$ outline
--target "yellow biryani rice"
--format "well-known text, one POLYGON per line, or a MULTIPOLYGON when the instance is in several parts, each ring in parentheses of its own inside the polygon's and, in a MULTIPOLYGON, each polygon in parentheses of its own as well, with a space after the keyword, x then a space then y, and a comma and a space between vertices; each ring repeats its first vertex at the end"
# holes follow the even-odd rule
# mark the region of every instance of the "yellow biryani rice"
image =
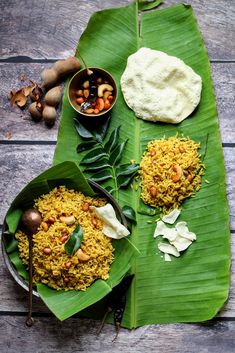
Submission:
MULTIPOLYGON (((113 260, 113 247, 110 239, 102 233, 103 222, 96 217, 94 213, 84 205, 102 206, 107 202, 103 199, 84 196, 81 192, 70 190, 63 186, 60 186, 35 201, 35 206, 42 215, 42 222, 37 233, 33 237, 33 279, 35 283, 43 283, 57 290, 84 290, 89 286, 97 279, 102 279, 106 280, 109 276, 110 266, 113 260), (77 252, 72 256, 68 256, 64 249, 64 239, 70 235, 77 225, 80 224, 83 230, 83 240, 80 248, 85 255, 88 255, 89 259, 85 261, 80 259, 77 252), (71 225, 66 224, 63 217, 74 216, 76 222, 71 225)), ((28 243, 27 236, 19 229, 16 234, 19 243, 18 245, 21 258, 24 264, 28 265, 28 243)))
POLYGON ((144 202, 154 207, 160 207, 165 212, 172 208, 178 208, 184 199, 193 195, 200 189, 201 183, 201 176, 203 173, 203 166, 198 151, 201 145, 189 139, 189 138, 175 136, 167 139, 163 138, 158 140, 154 140, 148 143, 146 152, 144 154, 140 164, 140 174, 142 178, 141 184, 142 188, 141 198, 144 202))

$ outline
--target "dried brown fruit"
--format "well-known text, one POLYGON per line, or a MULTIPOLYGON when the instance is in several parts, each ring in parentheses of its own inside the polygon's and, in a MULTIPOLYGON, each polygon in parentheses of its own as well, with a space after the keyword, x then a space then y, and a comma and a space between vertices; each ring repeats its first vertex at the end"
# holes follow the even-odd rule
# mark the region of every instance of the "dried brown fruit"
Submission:
POLYGON ((36 83, 36 84, 32 90, 30 94, 31 99, 34 101, 41 101, 43 94, 42 88, 36 83))
POLYGON ((31 103, 29 107, 29 111, 34 121, 38 121, 42 119, 42 116, 43 106, 41 102, 35 102, 31 103))
POLYGON ((45 120, 46 125, 50 127, 54 125, 56 118, 57 112, 56 114, 56 109, 53 107, 49 106, 45 106, 45 109, 44 107, 42 115, 43 117, 44 122, 45 120))
POLYGON ((61 97, 62 95, 62 91, 60 86, 56 86, 48 91, 45 96, 45 101, 46 105, 47 105, 55 107, 60 103, 61 97))
POLYGON ((44 69, 41 74, 42 83, 42 87, 48 88, 54 86, 58 80, 59 80, 64 76, 68 74, 76 71, 80 69, 80 64, 79 60, 75 57, 70 57, 69 59, 56 61, 52 67, 48 69, 44 69))
POLYGON ((27 98, 31 93, 34 87, 35 86, 26 86, 22 88, 22 91, 27 98))
MULTIPOLYGON (((21 108, 23 108, 25 105, 27 101, 27 97, 24 94, 21 88, 20 90, 19 90, 13 94, 14 93, 12 93, 11 104, 13 106, 17 105, 16 104, 21 108)), ((10 91, 12 92, 13 92, 14 91, 10 91)))
POLYGON ((15 91, 17 90, 13 89, 9 92, 8 97, 8 99, 11 100, 15 94, 17 92, 15 91))

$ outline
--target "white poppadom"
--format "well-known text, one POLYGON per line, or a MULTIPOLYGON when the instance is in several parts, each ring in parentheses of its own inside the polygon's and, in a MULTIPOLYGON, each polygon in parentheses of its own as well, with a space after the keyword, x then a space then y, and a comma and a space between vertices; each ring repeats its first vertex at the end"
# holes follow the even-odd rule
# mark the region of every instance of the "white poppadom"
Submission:
POLYGON ((176 124, 180 122, 190 115, 199 103, 201 94, 202 85, 202 81, 200 76, 194 72, 192 68, 187 65, 177 57, 170 56, 163 52, 154 50, 147 48, 141 48, 135 53, 129 56, 125 70, 121 78, 121 89, 125 100, 127 104, 135 113, 137 117, 154 122, 158 121, 176 124))

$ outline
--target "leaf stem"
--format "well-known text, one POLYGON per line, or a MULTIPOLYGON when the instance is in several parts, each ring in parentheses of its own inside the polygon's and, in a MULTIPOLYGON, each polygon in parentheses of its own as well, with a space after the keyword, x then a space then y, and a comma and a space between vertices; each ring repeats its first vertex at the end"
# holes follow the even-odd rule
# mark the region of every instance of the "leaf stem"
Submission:
POLYGON ((114 191, 116 200, 118 201, 119 197, 119 193, 118 190, 119 192, 117 181, 116 171, 113 165, 112 164, 111 168, 113 176, 114 184, 114 191))
MULTIPOLYGON (((117 180, 116 170, 114 166, 115 165, 111 165, 111 171, 113 176, 114 186, 114 192, 116 200, 118 201, 119 197, 119 190, 117 180)), ((97 145, 98 143, 104 150, 105 152, 104 143, 100 141, 97 141, 97 145)), ((110 153, 107 153, 108 159, 110 159, 110 153)))
POLYGON ((80 52, 78 50, 76 54, 80 57, 81 62, 82 60, 83 65, 87 70, 88 68, 88 67, 80 52))

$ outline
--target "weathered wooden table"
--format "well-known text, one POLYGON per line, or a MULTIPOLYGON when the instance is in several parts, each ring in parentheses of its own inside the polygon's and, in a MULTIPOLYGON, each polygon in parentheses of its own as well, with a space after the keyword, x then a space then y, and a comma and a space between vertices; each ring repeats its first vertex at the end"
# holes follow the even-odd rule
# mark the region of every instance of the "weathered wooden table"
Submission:
MULTIPOLYGON (((219 118, 227 175, 227 194, 230 206, 232 261, 230 297, 226 305, 216 318, 209 322, 198 324, 151 325, 142 327, 132 331, 122 329, 116 343, 111 343, 114 336, 113 326, 107 324, 98 338, 96 332, 100 322, 74 317, 60 323, 39 300, 34 299, 34 316, 37 322, 32 328, 25 327, 25 318, 27 310, 27 293, 14 282, 3 263, 2 254, 0 260, 0 353, 27 352, 44 353, 61 352, 161 352, 166 353, 177 352, 218 353, 235 352, 235 270, 233 261, 235 257, 235 182, 235 126, 234 119, 235 107, 234 94, 235 83, 234 79, 235 67, 235 2, 231 0, 208 1, 204 0, 187 0, 194 8, 210 58, 212 75, 217 101, 219 118)), ((57 134, 58 123, 51 129, 46 128, 43 123, 34 124, 26 113, 22 112, 17 108, 11 108, 7 97, 10 89, 22 85, 19 79, 20 74, 24 73, 26 78, 38 79, 42 69, 49 66, 57 59, 66 58, 73 54, 78 40, 88 21, 90 15, 96 10, 127 4, 127 0, 88 1, 82 0, 71 1, 49 0, 34 1, 26 0, 1 0, 0 5, 0 88, 0 146, 1 174, 0 183, 1 187, 0 198, 1 205, 0 218, 1 225, 10 203, 26 183, 51 165, 57 134)), ((165 7, 178 1, 166 1, 165 7)))

